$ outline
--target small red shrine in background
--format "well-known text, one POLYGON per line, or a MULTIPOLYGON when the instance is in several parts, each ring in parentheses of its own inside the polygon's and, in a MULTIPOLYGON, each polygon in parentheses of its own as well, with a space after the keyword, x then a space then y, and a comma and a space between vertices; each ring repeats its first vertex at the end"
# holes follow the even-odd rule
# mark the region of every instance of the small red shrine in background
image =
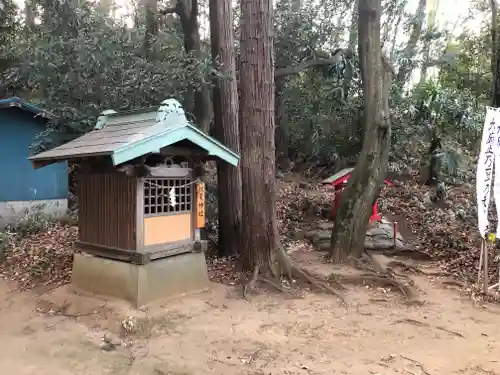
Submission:
MULTIPOLYGON (((337 211, 340 205, 341 194, 353 172, 354 168, 345 168, 332 176, 326 179, 322 183, 325 185, 329 185, 333 187, 335 196, 334 198, 334 202, 331 213, 332 219, 334 219, 337 211)), ((376 222, 381 220, 382 218, 378 210, 378 199, 376 199, 373 205, 372 210, 372 214, 370 217, 370 223, 376 222)), ((389 186, 393 186, 391 182, 387 180, 384 180, 384 183, 389 186)))

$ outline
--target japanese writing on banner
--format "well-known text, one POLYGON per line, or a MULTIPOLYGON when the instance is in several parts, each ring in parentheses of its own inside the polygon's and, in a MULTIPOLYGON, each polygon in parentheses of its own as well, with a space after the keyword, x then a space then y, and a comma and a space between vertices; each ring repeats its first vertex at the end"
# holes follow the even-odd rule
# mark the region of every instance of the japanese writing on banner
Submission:
MULTIPOLYGON (((497 215, 497 217, 500 212, 500 109, 496 107, 496 112, 497 134, 497 141, 495 151, 495 157, 494 168, 495 170, 493 178, 494 179, 493 186, 493 194, 495 202, 497 215)), ((500 233, 500 220, 497 220, 497 227, 496 234, 499 235, 500 233)))
POLYGON ((500 111, 488 107, 483 130, 480 154, 478 162, 476 177, 477 204, 478 216, 478 227, 481 235, 484 239, 489 228, 488 213, 492 188, 495 194, 497 210, 500 205, 500 174, 498 174, 497 182, 494 187, 494 168, 500 170, 500 158, 496 164, 495 161, 496 157, 500 152, 499 144, 500 140, 500 111))

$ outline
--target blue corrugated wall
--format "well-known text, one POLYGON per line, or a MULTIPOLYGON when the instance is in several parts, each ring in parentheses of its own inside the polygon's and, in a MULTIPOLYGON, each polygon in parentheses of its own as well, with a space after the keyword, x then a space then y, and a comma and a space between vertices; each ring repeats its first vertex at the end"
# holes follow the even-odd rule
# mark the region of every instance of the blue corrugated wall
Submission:
POLYGON ((0 108, 0 201, 21 201, 55 199, 67 198, 68 192, 68 175, 66 162, 55 164, 35 170, 28 159, 29 155, 29 147, 38 133, 42 132, 44 125, 42 120, 34 118, 34 115, 17 108, 0 108))

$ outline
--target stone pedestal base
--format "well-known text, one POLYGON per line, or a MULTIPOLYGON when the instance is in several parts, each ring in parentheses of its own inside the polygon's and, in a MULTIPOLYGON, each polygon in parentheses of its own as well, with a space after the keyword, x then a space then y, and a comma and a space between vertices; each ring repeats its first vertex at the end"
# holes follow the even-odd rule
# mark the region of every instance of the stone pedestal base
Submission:
POLYGON ((127 301, 137 308, 156 300, 163 299, 208 288, 209 284, 208 276, 204 253, 187 253, 153 261, 145 265, 136 265, 129 263, 107 259, 83 253, 75 253, 73 262, 72 283, 75 287, 91 293, 119 298, 127 301))

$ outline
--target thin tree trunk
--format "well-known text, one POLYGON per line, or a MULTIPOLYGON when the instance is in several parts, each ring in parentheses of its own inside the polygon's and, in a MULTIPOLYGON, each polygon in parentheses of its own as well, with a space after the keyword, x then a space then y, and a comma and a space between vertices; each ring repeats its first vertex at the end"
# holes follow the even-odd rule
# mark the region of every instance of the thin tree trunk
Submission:
MULTIPOLYGON (((287 76, 277 76, 275 79, 275 126, 276 158, 288 155, 288 145, 287 128, 288 124, 282 118, 287 115, 282 111, 283 109, 282 93, 287 82, 287 76)), ((301 10, 302 0, 291 0, 292 26, 295 29, 299 28, 301 24, 300 14, 301 10)), ((289 60, 286 65, 290 64, 289 60)))
POLYGON ((277 156, 287 155, 288 147, 288 141, 287 132, 285 128, 287 125, 285 121, 283 121, 283 115, 285 115, 282 111, 283 106, 281 94, 284 89, 286 77, 277 77, 275 80, 275 124, 276 128, 275 133, 275 137, 277 156))
MULTIPOLYGON (((231 0, 210 0, 211 51, 214 63, 220 62, 220 70, 228 79, 217 82, 214 91, 214 115, 215 135, 222 143, 234 151, 240 154, 240 140, 238 120, 238 101, 235 62, 235 57, 232 4, 231 0)), ((223 162, 218 162, 218 245, 219 255, 230 255, 241 252, 241 241, 242 189, 240 168, 231 166, 223 162)))
MULTIPOLYGON (((184 47, 186 52, 191 53, 196 57, 202 58, 201 41, 199 29, 198 14, 199 8, 198 0, 177 0, 175 7, 166 9, 161 12, 163 14, 170 14, 174 13, 178 15, 182 27, 184 40, 184 47)), ((193 89, 188 92, 185 98, 184 103, 186 111, 193 113, 195 117, 196 123, 201 130, 208 132, 213 118, 213 111, 211 94, 209 85, 201 81, 200 89, 196 91, 193 89)))
POLYGON ((428 9, 428 19, 425 38, 424 44, 422 52, 422 59, 423 63, 421 71, 420 84, 422 84, 426 81, 427 77, 428 62, 430 58, 430 48, 432 40, 430 34, 434 31, 434 27, 436 15, 438 5, 434 1, 428 9))
MULTIPOLYGON (((146 57, 150 59, 152 52, 151 47, 154 39, 157 37, 159 29, 158 14, 158 0, 141 0, 139 4, 139 14, 140 22, 146 26, 146 30, 144 38, 144 52, 146 57)), ((110 9, 109 6, 108 13, 110 9)))
MULTIPOLYGON (((349 51, 354 51, 357 42, 358 34, 357 29, 358 19, 358 15, 357 2, 354 0, 352 10, 351 21, 348 44, 349 51)), ((354 73, 353 70, 352 61, 347 62, 346 70, 343 81, 343 100, 347 101, 354 73)))
POLYGON ((25 28, 27 35, 29 35, 34 31, 35 27, 36 5, 36 4, 35 0, 26 0, 25 3, 25 28))
POLYGON ((52 18, 54 10, 54 1, 52 0, 44 0, 41 2, 43 7, 42 22, 43 25, 46 29, 49 28, 49 31, 52 24, 52 18))
POLYGON ((396 48, 397 38, 399 34, 399 30, 400 26, 403 16, 403 13, 404 12, 400 11, 396 21, 395 23, 392 40, 391 44, 390 55, 390 61, 394 61, 395 59, 396 48))
POLYGON ((241 35, 240 39, 241 63, 239 72, 241 96, 240 105, 241 121, 240 126, 242 158, 243 213, 242 220, 242 248, 243 252, 242 265, 244 269, 259 269, 264 273, 268 273, 275 269, 275 256, 279 246, 276 211, 275 155, 274 90, 274 61, 272 29, 272 0, 241 0, 241 35))
POLYGON ((498 15, 497 0, 490 0, 492 19, 491 33, 492 37, 492 61, 491 63, 493 76, 492 99, 492 105, 496 107, 500 106, 500 45, 500 41, 498 37, 498 15))
POLYGON ((363 147, 353 174, 343 194, 339 211, 336 216, 335 225, 332 233, 331 250, 332 260, 339 261, 348 256, 360 257, 364 249, 364 241, 373 202, 378 195, 387 169, 391 132, 388 99, 392 76, 382 60, 380 34, 381 0, 359 0, 358 10, 359 18, 358 29, 359 35, 358 40, 360 64, 364 95, 364 136, 363 147))
POLYGON ((417 50, 417 45, 421 35, 425 17, 426 3, 427 0, 419 0, 419 2, 416 13, 412 21, 412 29, 409 40, 405 49, 403 56, 404 56, 404 60, 399 69, 397 77, 397 83, 401 86, 405 84, 409 78, 415 66, 413 61, 415 57, 417 50))
POLYGON ((439 182, 439 165, 438 154, 441 148, 441 140, 439 136, 437 128, 435 124, 432 124, 433 128, 432 131, 432 135, 431 142, 429 148, 429 156, 430 160, 428 174, 426 182, 426 185, 433 186, 437 186, 439 182))

